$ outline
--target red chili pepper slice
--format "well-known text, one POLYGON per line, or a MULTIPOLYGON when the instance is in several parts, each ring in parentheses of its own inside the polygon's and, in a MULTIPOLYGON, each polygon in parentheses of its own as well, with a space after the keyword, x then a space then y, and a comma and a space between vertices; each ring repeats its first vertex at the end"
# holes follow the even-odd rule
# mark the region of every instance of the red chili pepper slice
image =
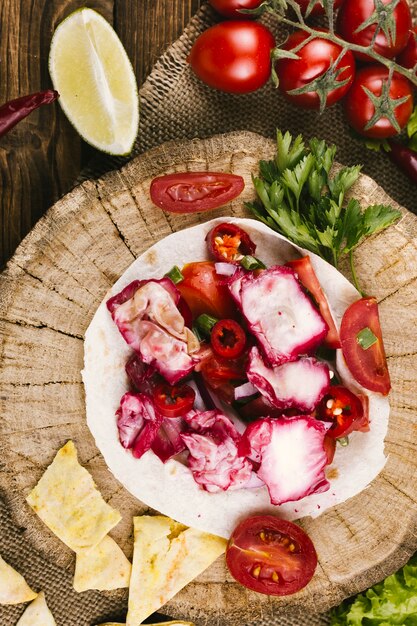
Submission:
POLYGON ((195 398, 195 392, 189 385, 179 385, 171 386, 166 383, 160 383, 155 389, 153 395, 155 406, 158 412, 165 417, 177 417, 183 415, 189 411, 193 406, 195 398))
POLYGON ((242 327, 235 321, 231 319, 223 319, 215 324, 211 332, 211 344, 214 351, 218 356, 231 359, 236 358, 244 352, 246 344, 246 334, 242 327))
POLYGON ((326 394, 316 409, 318 419, 328 422, 332 422, 332 426, 327 433, 327 436, 335 439, 346 436, 355 430, 359 430, 363 426, 367 416, 364 415, 364 405, 359 397, 344 386, 335 385, 331 387, 328 394, 326 394))
POLYGON ((0 137, 4 136, 11 129, 34 110, 45 104, 49 104, 56 100, 59 96, 59 92, 52 90, 47 90, 41 92, 35 93, 18 98, 8 102, 0 106, 0 137))
POLYGON ((247 255, 253 255, 256 249, 256 244, 251 240, 249 236, 244 230, 232 223, 225 222, 218 225, 208 233, 207 240, 209 251, 217 261, 238 264, 243 257, 247 255))

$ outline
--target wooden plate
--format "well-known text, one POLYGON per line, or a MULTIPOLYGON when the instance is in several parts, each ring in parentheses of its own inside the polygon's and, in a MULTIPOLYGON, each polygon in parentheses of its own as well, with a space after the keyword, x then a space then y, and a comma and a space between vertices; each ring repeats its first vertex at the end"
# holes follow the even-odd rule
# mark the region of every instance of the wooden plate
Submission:
MULTIPOLYGON (((21 245, 1 278, 1 330, 0 401, 1 405, 0 444, 3 469, 0 480, 18 523, 26 527, 26 534, 35 547, 58 563, 73 567, 73 554, 55 538, 26 505, 24 497, 52 460, 57 450, 70 438, 74 440, 81 461, 92 474, 103 496, 124 515, 112 534, 128 553, 131 549, 131 516, 147 511, 110 474, 85 424, 83 389, 80 376, 83 360, 83 335, 101 299, 127 266, 153 243, 172 232, 221 215, 245 216, 241 201, 253 198, 251 174, 257 172, 259 158, 272 158, 276 147, 273 142, 251 133, 242 132, 189 142, 165 144, 133 160, 121 170, 109 174, 99 181, 87 181, 60 200, 37 225, 21 245), (153 176, 179 170, 219 170, 241 174, 247 182, 243 196, 224 209, 196 215, 168 215, 153 206, 148 196, 149 184, 153 176)), ((364 492, 316 519, 303 519, 302 524, 316 545, 320 563, 316 574, 305 590, 287 598, 272 598, 250 592, 232 581, 221 559, 167 604, 163 611, 174 616, 217 624, 243 624, 273 615, 302 611, 324 611, 347 596, 368 587, 400 567, 417 548, 417 483, 414 479, 417 466, 416 442, 417 438, 417 267, 416 246, 417 218, 403 208, 401 222, 366 241, 356 252, 357 269, 364 289, 378 298, 386 347, 393 385, 390 424, 386 444, 388 460, 383 472, 364 492)), ((362 175, 354 191, 363 204, 394 203, 372 179, 362 175)))

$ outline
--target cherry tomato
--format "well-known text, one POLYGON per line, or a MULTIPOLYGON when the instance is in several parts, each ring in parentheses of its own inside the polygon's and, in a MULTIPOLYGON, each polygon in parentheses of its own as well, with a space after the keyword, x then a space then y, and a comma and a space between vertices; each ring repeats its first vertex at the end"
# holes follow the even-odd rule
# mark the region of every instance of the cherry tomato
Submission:
MULTIPOLYGON (((325 11, 322 0, 318 0, 314 5, 308 16, 312 16, 323 15, 325 11)), ((306 15, 307 10, 311 0, 296 0, 299 5, 304 16, 306 15)), ((334 0, 334 9, 336 9, 342 4, 343 0, 334 0)))
POLYGON ((373 297, 367 297, 354 302, 345 312, 341 322, 340 335, 343 355, 350 372, 358 383, 367 389, 387 395, 391 387, 379 318, 377 300, 373 297), (366 348, 361 346, 361 332, 368 330, 374 335, 376 341, 366 348))
POLYGON ((412 69, 416 66, 417 62, 417 26, 410 31, 409 36, 407 43, 405 47, 397 57, 396 61, 401 65, 406 68, 412 69))
POLYGON ((305 587, 312 577, 317 565, 317 555, 312 541, 302 529, 294 523, 268 515, 260 515, 248 518, 239 524, 232 534, 226 552, 226 563, 231 574, 239 583, 252 590, 269 595, 283 596, 294 593, 305 587))
POLYGON ((192 48, 188 60, 195 74, 206 84, 219 90, 234 93, 246 93, 254 91, 262 87, 268 80, 271 70, 270 53, 275 44, 273 35, 266 27, 256 22, 246 21, 231 21, 217 24, 206 30, 198 37, 192 48))
POLYGON ((240 12, 241 9, 255 9, 259 7, 263 0, 209 0, 209 2, 218 13, 227 18, 238 19, 248 19, 252 16, 240 12))
MULTIPOLYGON (((345 0, 339 11, 337 21, 337 30, 343 39, 354 44, 365 46, 370 46, 377 27, 376 21, 363 29, 363 25, 376 11, 376 0, 345 0)), ((383 28, 380 28, 372 49, 386 58, 393 58, 404 48, 407 43, 409 32, 412 26, 411 13, 407 0, 399 0, 393 11, 393 22, 394 28, 389 28, 388 21, 386 30, 394 32, 396 36, 387 38, 383 28)), ((354 52, 357 58, 367 61, 371 60, 367 54, 354 52)), ((394 5, 393 0, 380 0, 382 5, 394 5)))
POLYGON ((169 418, 183 415, 189 411, 193 406, 195 398, 195 392, 189 385, 179 385, 171 386, 165 382, 157 386, 153 393, 153 398, 157 411, 162 415, 169 418))
MULTIPOLYGON (((386 138, 396 135, 398 131, 388 117, 381 117, 368 127, 375 113, 375 107, 371 99, 364 89, 366 89, 376 96, 380 98, 385 84, 387 91, 388 69, 378 64, 363 67, 357 72, 355 80, 345 99, 345 115, 350 126, 363 136, 378 139, 386 138)), ((407 101, 394 107, 394 115, 401 129, 407 124, 413 109, 413 99, 411 83, 404 77, 398 73, 394 73, 389 90, 389 98, 394 101, 407 96, 407 101)))
POLYGON ((184 172, 166 175, 153 179, 150 188, 150 195, 153 203, 164 210, 175 213, 190 213, 209 210, 221 207, 240 195, 244 187, 244 179, 240 176, 218 172, 184 172))
POLYGON ((182 281, 176 285, 182 296, 185 300, 191 310, 194 319, 204 312, 217 318, 232 318, 236 313, 236 309, 227 287, 224 283, 224 281, 216 272, 214 263, 210 262, 197 262, 185 265, 181 271, 184 277, 182 281))
POLYGON ((242 384, 247 380, 246 375, 246 365, 247 355, 243 355, 239 358, 235 359, 223 359, 213 354, 210 358, 205 359, 200 366, 201 373, 207 386, 215 392, 221 399, 230 404, 235 401, 234 390, 237 385, 242 384))
POLYGON ((218 261, 225 262, 234 264, 238 264, 242 257, 248 255, 253 255, 256 249, 256 245, 252 241, 249 236, 244 230, 232 223, 225 222, 217 225, 210 231, 207 237, 207 242, 210 254, 218 261))
MULTIPOLYGON (((312 90, 299 94, 292 94, 291 91, 302 88, 324 75, 330 67, 331 62, 338 59, 341 49, 339 45, 325 39, 315 38, 303 46, 297 53, 300 59, 279 59, 276 64, 276 69, 279 80, 279 88, 285 97, 294 104, 303 108, 319 109, 321 103, 318 91, 312 85, 312 90)), ((338 62, 336 68, 341 71, 336 80, 341 85, 331 89, 324 97, 326 106, 330 106, 342 98, 348 91, 353 81, 355 74, 355 61, 351 52, 347 51, 338 62)), ((307 39, 309 35, 303 31, 299 30, 290 35, 282 48, 287 50, 291 50, 307 39)))
POLYGON ((222 319, 214 325, 213 330, 212 328, 210 339, 213 350, 219 356, 223 358, 237 358, 244 352, 246 344, 246 334, 242 327, 234 319, 222 319))
POLYGON ((335 439, 346 436, 355 430, 357 424, 362 422, 363 416, 363 406, 360 398, 344 386, 334 385, 319 403, 316 409, 317 418, 323 421, 332 423, 331 428, 327 431, 327 436, 335 439))
POLYGON ((338 331, 330 311, 328 303, 311 263, 309 255, 295 260, 287 262, 287 266, 291 267, 297 274, 300 282, 309 292, 317 303, 321 314, 327 324, 329 329, 325 339, 325 343, 329 348, 334 349, 340 348, 340 341, 338 331))

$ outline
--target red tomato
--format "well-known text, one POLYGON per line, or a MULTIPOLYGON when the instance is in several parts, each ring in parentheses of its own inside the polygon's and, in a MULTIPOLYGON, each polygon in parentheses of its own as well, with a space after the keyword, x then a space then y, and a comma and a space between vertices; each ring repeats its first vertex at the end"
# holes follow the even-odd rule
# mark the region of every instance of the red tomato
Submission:
POLYGON ((195 392, 189 385, 179 385, 171 386, 165 382, 157 386, 153 393, 153 398, 156 408, 161 415, 168 418, 181 416, 188 412, 193 406, 195 398, 195 392))
POLYGON ((256 22, 246 21, 231 21, 217 24, 203 32, 197 39, 192 48, 188 60, 195 74, 205 83, 211 87, 224 91, 234 93, 246 93, 254 91, 262 87, 268 80, 271 70, 270 53, 275 44, 274 36, 266 27, 256 22))
MULTIPOLYGON (((309 16, 324 15, 325 11, 323 4, 323 0, 318 0, 314 5, 312 9, 309 14, 309 16)), ((306 12, 310 3, 310 0, 296 0, 297 4, 299 4, 302 12, 305 17, 306 12)), ((343 0, 334 0, 334 9, 336 9, 342 4, 343 0)))
POLYGON ((396 61, 401 65, 406 68, 412 69, 416 66, 417 62, 417 26, 410 31, 409 36, 407 43, 405 47, 397 57, 396 61))
POLYGON ((210 340, 213 349, 216 354, 221 357, 234 359, 242 355, 245 349, 246 343, 246 334, 242 327, 234 319, 223 319, 215 324, 211 332, 210 340))
POLYGON ((240 176, 218 172, 184 172, 166 175, 153 179, 150 188, 150 195, 153 203, 164 210, 176 213, 190 213, 218 208, 226 204, 241 194, 244 187, 244 179, 240 176))
POLYGON ((340 348, 340 341, 338 332, 334 321, 330 311, 328 303, 311 263, 309 255, 295 260, 287 262, 287 266, 291 267, 297 274, 299 280, 308 291, 312 295, 318 306, 321 314, 329 328, 328 332, 325 339, 325 345, 332 349, 336 349, 340 348))
POLYGON ((367 297, 354 302, 345 312, 341 323, 340 336, 343 355, 350 372, 358 383, 367 389, 387 395, 391 387, 379 319, 377 300, 373 297, 367 297), (376 342, 366 349, 360 345, 360 332, 368 328, 376 338, 376 342))
POLYGON ((194 319, 198 317, 201 313, 206 313, 217 318, 230 318, 235 316, 236 312, 236 308, 225 284, 223 280, 216 272, 214 263, 210 262, 197 262, 185 265, 181 271, 184 277, 182 281, 176 285, 182 296, 190 308, 194 319))
POLYGON ((327 436, 335 439, 346 436, 355 430, 358 425, 362 425, 364 414, 363 405, 359 397, 344 386, 334 385, 319 403, 316 409, 317 418, 323 421, 332 423, 331 428, 327 431, 327 436))
POLYGON ((211 230, 207 236, 207 242, 210 253, 217 261, 238 264, 242 256, 253 255, 256 249, 256 245, 252 241, 249 236, 244 230, 232 223, 225 222, 218 225, 211 230))
MULTIPOLYGON (((384 84, 387 85, 389 70, 381 65, 375 64, 364 67, 357 72, 355 80, 345 100, 345 115, 350 126, 363 136, 378 139, 388 138, 396 135, 398 131, 387 117, 382 117, 374 122, 368 129, 368 126, 375 113, 375 107, 365 88, 377 97, 381 96, 384 84)), ((395 107, 394 115, 401 129, 406 125, 413 109, 413 99, 411 83, 404 77, 397 73, 394 73, 389 91, 389 96, 393 101, 407 97, 405 102, 395 107)))
MULTIPOLYGON (((300 59, 279 59, 276 64, 276 69, 279 80, 279 88, 285 97, 294 104, 303 108, 319 109, 321 104, 319 94, 315 88, 305 93, 294 94, 290 92, 304 87, 325 74, 333 61, 337 59, 341 51, 341 46, 324 39, 315 38, 303 46, 297 53, 300 59)), ((331 89, 328 94, 323 96, 326 106, 330 106, 342 98, 348 91, 353 81, 355 73, 355 61, 351 52, 347 51, 337 64, 337 69, 341 70, 336 82, 342 83, 338 87, 331 89), (347 83, 343 84, 346 79, 347 83)), ((290 35, 288 39, 282 47, 287 50, 291 50, 307 39, 309 35, 303 31, 299 30, 290 35)))
POLYGON ((249 19, 251 16, 240 12, 241 9, 255 9, 259 7, 263 0, 209 0, 209 2, 218 13, 225 17, 235 19, 249 19))
MULTIPOLYGON (((354 44, 365 46, 370 46, 378 24, 373 23, 362 29, 363 24, 376 12, 376 0, 345 0, 338 13, 337 30, 343 39, 354 44)), ((372 49, 386 58, 393 58, 405 47, 412 25, 410 9, 407 0, 399 0, 394 9, 393 15, 395 38, 387 37, 382 27, 378 33, 372 49)), ((356 57, 368 61, 371 60, 367 55, 355 52, 356 57)), ((384 5, 396 5, 392 0, 379 0, 384 5)))
POLYGON ((240 583, 251 590, 270 595, 282 596, 292 594, 306 586, 311 579, 317 566, 317 556, 313 543, 304 531, 297 524, 268 515, 260 515, 248 518, 239 524, 232 534, 226 552, 226 562, 231 575, 240 583))

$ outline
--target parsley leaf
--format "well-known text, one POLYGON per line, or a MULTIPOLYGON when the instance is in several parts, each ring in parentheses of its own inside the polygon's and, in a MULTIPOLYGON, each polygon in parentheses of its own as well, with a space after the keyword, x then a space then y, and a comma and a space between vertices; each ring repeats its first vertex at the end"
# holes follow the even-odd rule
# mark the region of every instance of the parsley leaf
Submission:
POLYGON ((353 198, 346 200, 346 194, 356 182, 360 174, 361 166, 343 167, 332 173, 336 150, 336 146, 328 146, 324 141, 313 138, 306 147, 301 135, 293 139, 289 132, 283 133, 277 130, 277 153, 274 160, 260 162, 260 176, 252 178, 257 195, 256 201, 245 204, 257 218, 295 243, 317 254, 337 267, 341 256, 349 253, 354 281, 359 291, 353 264, 352 252, 364 238, 386 228, 398 220, 402 213, 388 205, 372 205, 362 209, 358 201, 353 198))

